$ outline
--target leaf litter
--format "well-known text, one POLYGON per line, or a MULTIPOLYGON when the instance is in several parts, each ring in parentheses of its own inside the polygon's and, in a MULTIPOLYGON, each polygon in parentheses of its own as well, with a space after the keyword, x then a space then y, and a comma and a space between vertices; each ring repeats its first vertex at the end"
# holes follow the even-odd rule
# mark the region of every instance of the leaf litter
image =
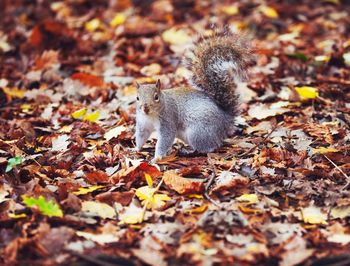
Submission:
POLYGON ((230 1, 223 3, 211 1, 97 1, 92 5, 87 1, 8 1, 1 4, 0 35, 0 265, 52 265, 92 263, 102 265, 328 265, 335 263, 350 264, 350 210, 349 191, 350 159, 349 155, 350 131, 349 32, 350 10, 345 1, 303 1, 297 4, 269 0, 256 3, 244 1, 230 1), (185 85, 186 72, 179 62, 197 34, 210 34, 212 22, 219 26, 228 25, 234 30, 244 30, 252 37, 257 55, 248 82, 239 86, 243 95, 236 136, 215 152, 207 155, 182 156, 177 152, 183 144, 176 143, 170 156, 157 165, 151 165, 155 142, 152 138, 141 152, 135 152, 135 82, 153 82, 160 78, 166 88, 185 85))

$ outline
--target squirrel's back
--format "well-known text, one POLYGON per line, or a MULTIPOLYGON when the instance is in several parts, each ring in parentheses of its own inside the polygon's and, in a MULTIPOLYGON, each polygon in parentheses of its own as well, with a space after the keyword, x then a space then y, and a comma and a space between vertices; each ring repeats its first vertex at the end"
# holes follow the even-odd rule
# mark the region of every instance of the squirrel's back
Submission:
POLYGON ((178 88, 162 90, 167 101, 164 112, 164 116, 169 117, 174 117, 174 115, 169 115, 169 113, 175 112, 177 117, 176 126, 180 129, 184 129, 195 126, 200 126, 198 122, 205 126, 211 125, 214 120, 217 125, 217 127, 221 129, 223 137, 227 137, 232 131, 233 121, 233 117, 221 108, 214 99, 213 99, 204 92, 199 90, 187 87, 180 87, 178 88))

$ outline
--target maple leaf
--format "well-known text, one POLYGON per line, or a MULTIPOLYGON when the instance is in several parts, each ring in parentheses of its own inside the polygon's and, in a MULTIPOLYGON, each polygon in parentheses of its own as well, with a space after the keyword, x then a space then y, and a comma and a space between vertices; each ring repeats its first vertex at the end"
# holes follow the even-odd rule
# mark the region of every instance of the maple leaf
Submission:
POLYGON ((22 198, 25 205, 31 208, 34 207, 38 208, 39 211, 44 215, 51 217, 55 216, 59 217, 63 217, 63 213, 59 205, 52 200, 47 201, 41 194, 38 198, 30 197, 23 195, 22 198))

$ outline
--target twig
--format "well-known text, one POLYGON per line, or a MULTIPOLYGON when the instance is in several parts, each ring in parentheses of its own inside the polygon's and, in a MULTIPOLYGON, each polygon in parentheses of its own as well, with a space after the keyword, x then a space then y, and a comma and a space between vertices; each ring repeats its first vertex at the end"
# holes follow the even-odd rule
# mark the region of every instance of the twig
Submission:
POLYGON ((350 185, 350 177, 337 165, 330 159, 325 155, 323 153, 323 155, 335 168, 345 176, 347 182, 346 185, 341 189, 343 190, 347 189, 350 185))
POLYGON ((275 125, 268 134, 264 137, 262 141, 256 144, 251 148, 247 151, 242 154, 238 155, 238 157, 242 157, 250 153, 256 149, 261 143, 266 141, 269 137, 277 128, 279 126, 283 123, 283 121, 279 123, 276 123, 275 125))
POLYGON ((216 176, 216 172, 214 164, 212 162, 210 155, 208 155, 208 162, 212 169, 212 173, 210 178, 208 182, 205 187, 205 191, 204 194, 205 198, 215 205, 215 206, 220 207, 221 207, 219 203, 218 203, 213 199, 209 196, 209 190, 212 184, 213 183, 216 176))
POLYGON ((144 204, 141 215, 140 222, 140 223, 143 222, 145 214, 147 209, 147 205, 149 204, 150 200, 157 191, 158 193, 158 191, 163 183, 164 175, 163 176, 161 180, 155 189, 150 195, 148 199, 144 202, 144 204))

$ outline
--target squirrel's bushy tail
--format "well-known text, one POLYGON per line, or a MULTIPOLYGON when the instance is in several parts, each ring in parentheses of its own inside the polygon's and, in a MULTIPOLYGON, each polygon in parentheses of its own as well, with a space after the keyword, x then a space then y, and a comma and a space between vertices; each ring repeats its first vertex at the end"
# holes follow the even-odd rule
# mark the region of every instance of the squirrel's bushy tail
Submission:
POLYGON ((247 68, 252 64, 253 60, 252 49, 245 36, 232 33, 227 27, 220 31, 216 30, 211 36, 201 36, 196 42, 194 47, 185 59, 185 64, 192 74, 190 81, 192 85, 203 91, 215 100, 223 110, 233 115, 235 114, 238 103, 236 93, 237 81, 246 79, 247 73, 247 68))

